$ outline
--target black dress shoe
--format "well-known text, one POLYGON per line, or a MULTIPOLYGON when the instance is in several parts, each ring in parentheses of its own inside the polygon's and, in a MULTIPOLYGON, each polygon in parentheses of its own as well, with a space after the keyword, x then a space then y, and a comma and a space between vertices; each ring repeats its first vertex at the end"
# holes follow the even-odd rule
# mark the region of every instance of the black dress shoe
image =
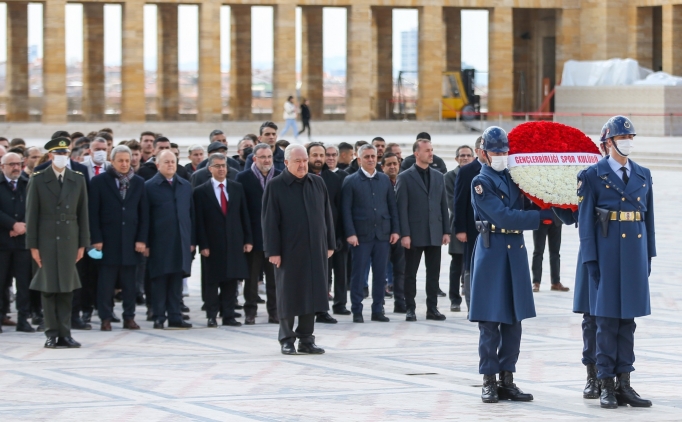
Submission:
POLYGON ((189 313, 190 311, 190 309, 183 303, 181 306, 181 312, 184 313, 189 313))
POLYGON ((210 328, 217 328, 218 326, 217 322, 215 318, 209 318, 207 323, 207 327, 210 328))
POLYGON ((91 330, 91 324, 87 323, 85 323, 80 317, 76 319, 72 319, 71 327, 72 329, 83 330, 91 330))
POLYGON ((19 318, 17 323, 16 330, 16 331, 23 332, 31 333, 35 332, 35 329, 28 323, 27 319, 23 318, 19 318))
POLYGON ((236 320, 236 318, 241 318, 242 316, 242 314, 237 312, 235 312, 234 311, 233 316, 236 320))
POLYGON ((298 349, 298 353, 305 354, 323 354, 325 353, 324 349, 321 348, 317 346, 313 343, 301 343, 299 340, 298 349))
POLYGON ((450 309, 451 312, 460 312, 461 310, 461 306, 456 304, 451 304, 450 309))
POLYGON ((356 323, 364 323, 364 319, 362 314, 354 314, 353 317, 353 322, 356 323))
POLYGON ((334 318, 327 312, 323 313, 316 316, 316 321, 317 323, 336 324, 338 321, 334 318))
POLYGON ((58 341, 57 337, 48 337, 46 340, 44 347, 53 349, 60 348, 62 348, 58 346, 58 341))
POLYGON ((44 321, 43 316, 42 314, 37 314, 35 312, 31 318, 31 324, 34 325, 39 325, 44 321))
POLYGON ((241 310, 243 309, 243 305, 239 305, 238 303, 234 305, 236 306, 233 308, 237 310, 241 310))
POLYGON ((154 321, 154 317, 153 312, 151 309, 148 309, 146 313, 146 321, 154 321))
POLYGON ((38 326, 36 329, 37 332, 44 332, 45 330, 45 324, 43 320, 38 326))
POLYGON ((427 320, 431 320, 442 321, 446 319, 447 318, 436 309, 432 309, 432 310, 427 311, 426 318, 427 320))
POLYGON ((264 304, 267 302, 259 296, 258 295, 257 303, 260 304, 264 304))
POLYGON ((238 327, 242 325, 241 322, 237 321, 236 319, 232 318, 227 319, 223 318, 222 325, 225 326, 229 326, 238 327))
MULTIPOLYGON (((86 323, 91 323, 92 313, 92 311, 84 311, 83 310, 81 319, 86 323)), ((118 322, 120 322, 119 320, 118 322)), ((113 315, 113 312, 112 313, 113 315)))
POLYGON ((437 294, 438 297, 446 297, 447 295, 446 293, 439 289, 439 292, 437 294))
POLYGON ((635 407, 651 407, 652 403, 650 400, 642 399, 636 391, 630 385, 630 373, 622 373, 617 376, 615 395, 619 406, 628 405, 635 407))
POLYGON ((613 378, 600 379, 601 383, 600 408, 614 409, 618 408, 618 403, 617 399, 615 395, 615 386, 613 378))
POLYGON ((275 316, 269 316, 268 319, 268 323, 275 324, 279 324, 279 318, 275 316))
POLYGON ((498 388, 496 380, 496 375, 484 375, 483 380, 482 391, 481 398, 484 403, 497 403, 499 400, 498 392, 498 388))
POLYGON ((68 348, 80 348, 81 344, 73 339, 72 337, 59 337, 57 344, 59 346, 60 346, 68 348))
POLYGON ((393 298, 393 294, 392 292, 388 290, 388 287, 385 291, 385 297, 388 298, 393 298))
POLYGON ((190 316, 185 314, 182 314, 182 320, 185 321, 190 320, 190 316))
POLYGON ((587 382, 583 392, 583 398, 588 399, 598 399, 600 395, 600 391, 599 382, 597 378, 597 372, 596 368, 594 364, 586 364, 587 376, 587 382))
POLYGON ((351 315, 351 311, 345 308, 342 309, 334 310, 333 309, 333 314, 342 315, 351 315))
POLYGON ((120 291, 116 293, 114 297, 115 302, 122 302, 123 298, 122 297, 122 292, 120 291))
POLYGON ((286 342, 281 344, 281 353, 285 355, 296 355, 297 353, 293 342, 286 342))
POLYGON ((145 299, 144 295, 140 293, 136 297, 136 305, 145 305, 146 302, 145 299))
POLYGON ((403 314, 407 312, 407 309, 405 305, 394 305, 394 309, 393 312, 396 313, 401 313, 403 314))
POLYGON ((169 322, 168 327, 170 329, 187 329, 192 328, 192 324, 188 323, 183 320, 179 322, 169 322))
POLYGON ((164 322, 159 321, 155 321, 153 325, 153 328, 156 329, 164 329, 164 322))
POLYGON ((406 312, 406 321, 417 321, 416 315, 414 310, 412 309, 408 309, 406 312))
POLYGON ((206 311, 206 306, 204 303, 201 308, 201 311, 206 311))
POLYGON ((389 322, 391 320, 382 313, 372 313, 371 316, 371 321, 385 322, 389 322))
POLYGON ((368 298, 369 296, 369 289, 368 287, 364 287, 363 290, 363 294, 364 298, 368 298))
POLYGON ((247 325, 255 325, 255 315, 246 315, 244 324, 247 325))
POLYGON ((116 315, 112 310, 112 315, 111 322, 116 323, 120 323, 121 321, 121 319, 120 318, 116 316, 116 315))
POLYGON ((533 395, 524 393, 517 387, 513 381, 513 376, 512 372, 506 371, 502 371, 500 374, 500 379, 498 383, 498 395, 500 400, 523 401, 533 401, 533 395))

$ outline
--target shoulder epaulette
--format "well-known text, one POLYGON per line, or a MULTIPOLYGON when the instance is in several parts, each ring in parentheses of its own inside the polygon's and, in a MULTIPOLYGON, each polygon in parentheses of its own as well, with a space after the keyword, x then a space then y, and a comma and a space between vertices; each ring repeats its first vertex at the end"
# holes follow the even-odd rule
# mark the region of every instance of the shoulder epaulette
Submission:
POLYGON ((40 170, 38 171, 34 171, 31 175, 31 177, 33 177, 37 175, 42 173, 43 171, 44 170, 40 170))
POLYGON ((83 173, 79 171, 75 170, 72 170, 72 172, 80 175, 83 176, 83 173))

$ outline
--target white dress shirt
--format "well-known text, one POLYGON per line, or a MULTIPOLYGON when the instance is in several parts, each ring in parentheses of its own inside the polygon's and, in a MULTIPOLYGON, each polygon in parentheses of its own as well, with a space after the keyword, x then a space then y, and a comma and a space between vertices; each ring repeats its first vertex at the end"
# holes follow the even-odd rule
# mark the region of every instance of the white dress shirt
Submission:
POLYGON ((229 197, 226 188, 227 178, 226 180, 222 182, 218 182, 215 178, 211 178, 211 180, 218 203, 219 204, 221 204, 221 193, 220 195, 221 189, 225 193, 226 200, 229 202, 229 197), (218 187, 221 183, 223 186, 222 188, 218 187))
POLYGON ((365 168, 360 167, 360 169, 367 177, 371 179, 377 174, 377 171, 376 168, 373 174, 369 174, 368 172, 363 169, 365 168))

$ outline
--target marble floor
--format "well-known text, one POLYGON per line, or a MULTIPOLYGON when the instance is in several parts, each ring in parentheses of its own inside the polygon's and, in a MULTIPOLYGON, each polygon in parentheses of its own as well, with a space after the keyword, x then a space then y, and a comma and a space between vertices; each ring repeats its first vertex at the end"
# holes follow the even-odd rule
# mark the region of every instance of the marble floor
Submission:
MULTIPOLYGON (((316 325, 317 344, 327 349, 322 356, 281 356, 276 338, 277 325, 268 324, 263 307, 254 327, 207 329, 202 315, 197 270, 190 281, 190 297, 186 298, 195 328, 187 331, 153 330, 150 322, 143 321, 144 308, 138 307, 140 331, 125 331, 116 323, 113 332, 75 331, 73 336, 84 345, 80 350, 44 350, 44 335, 13 332, 8 326, 0 336, 0 421, 175 421, 190 420, 213 421, 269 420, 284 421, 565 420, 601 418, 615 420, 682 420, 682 275, 679 209, 682 199, 678 172, 654 172, 658 257, 654 259, 651 280, 652 316, 637 319, 636 348, 637 361, 632 383, 639 393, 655 403, 650 409, 620 408, 616 410, 600 410, 598 401, 582 399, 585 374, 581 360, 581 316, 571 313, 572 293, 549 292, 549 268, 545 268, 545 283, 535 297, 538 317, 524 322, 524 336, 515 380, 524 391, 534 393, 534 402, 483 404, 479 398, 481 378, 477 372, 478 327, 466 320, 466 312, 449 313, 447 298, 439 303, 448 320, 443 322, 425 321, 424 270, 419 271, 418 322, 404 322, 404 316, 391 313, 392 303, 386 303, 390 323, 369 322, 369 301, 365 301, 365 324, 353 324, 350 317, 340 316, 338 325, 316 325)), ((564 227, 562 281, 572 287, 578 243, 576 229, 564 227)), ((441 288, 446 291, 449 258, 444 247, 441 274, 441 288)), ((533 241, 528 232, 526 239, 530 255, 533 241)), ((100 320, 92 318, 96 329, 100 320)))

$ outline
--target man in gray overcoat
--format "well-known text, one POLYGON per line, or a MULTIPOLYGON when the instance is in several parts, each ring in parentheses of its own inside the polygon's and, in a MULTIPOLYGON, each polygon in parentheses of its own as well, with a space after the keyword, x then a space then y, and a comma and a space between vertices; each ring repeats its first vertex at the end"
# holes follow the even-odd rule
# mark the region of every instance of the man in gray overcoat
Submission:
POLYGON ((277 309, 280 322, 279 338, 282 354, 297 354, 294 343, 298 336, 298 353, 309 354, 322 354, 325 350, 315 345, 313 333, 315 313, 328 311, 327 279, 328 271, 328 258, 332 256, 336 244, 332 213, 325 182, 318 176, 308 173, 308 155, 303 145, 290 145, 285 151, 285 171, 267 183, 263 198, 262 222, 265 254, 275 267, 277 309), (298 327, 293 331, 294 319, 298 315, 298 327))
POLYGON ((34 173, 28 185, 26 212, 26 226, 27 246, 31 251, 32 258, 36 261, 38 269, 31 283, 30 288, 41 292, 42 304, 44 312, 46 348, 76 348, 82 346, 71 337, 71 312, 73 291, 82 286, 75 265, 83 256, 85 247, 90 245, 86 182, 83 174, 73 171, 66 167, 69 157, 70 139, 59 137, 49 141, 45 146, 51 161, 50 167, 34 173))

